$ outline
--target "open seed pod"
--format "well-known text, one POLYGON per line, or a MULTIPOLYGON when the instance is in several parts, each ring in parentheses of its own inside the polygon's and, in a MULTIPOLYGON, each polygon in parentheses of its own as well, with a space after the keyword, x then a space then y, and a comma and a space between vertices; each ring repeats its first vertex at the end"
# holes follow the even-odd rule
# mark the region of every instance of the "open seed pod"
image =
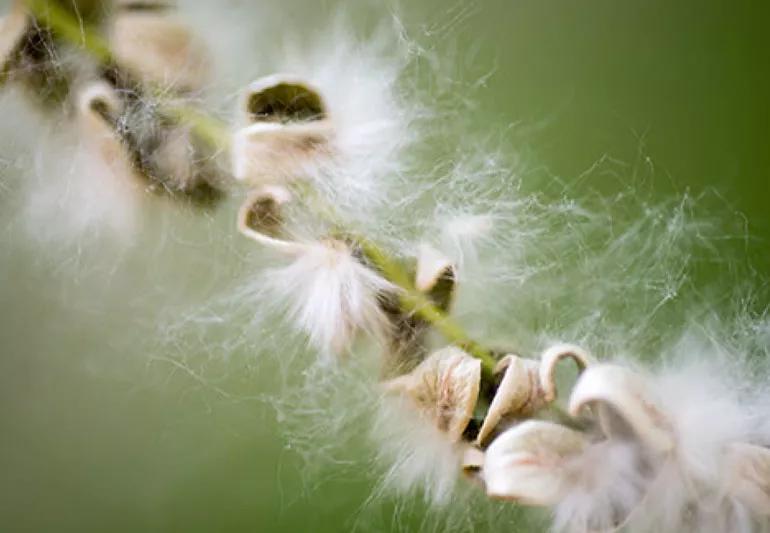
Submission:
POLYGON ((117 3, 109 25, 108 38, 113 55, 119 67, 128 71, 133 78, 148 86, 176 92, 185 92, 201 90, 206 80, 209 63, 205 48, 186 25, 175 18, 173 4, 166 1, 121 1, 117 3))
POLYGON ((317 166, 320 159, 329 157, 332 151, 330 145, 333 134, 333 127, 327 111, 327 107, 319 91, 303 80, 292 76, 277 74, 257 80, 249 86, 241 102, 241 121, 246 124, 234 134, 232 153, 233 157, 233 170, 235 178, 253 184, 259 184, 267 182, 280 182, 309 176, 317 166))
POLYGON ((486 450, 483 468, 483 476, 488 496, 495 498, 513 500, 530 505, 544 506, 558 503, 570 487, 570 478, 567 463, 582 452, 588 443, 583 434, 558 424, 537 420, 529 420, 508 429, 494 440, 486 450))
POLYGON ((433 353, 410 373, 391 380, 385 383, 386 390, 402 394, 411 401, 424 416, 441 431, 445 432, 450 441, 459 442, 472 417, 479 393, 481 374, 481 365, 479 360, 472 357, 457 347, 449 346, 433 353))
POLYGON ((139 176, 135 169, 133 160, 124 141, 116 131, 116 125, 123 111, 123 103, 113 88, 105 82, 94 82, 84 87, 78 94, 77 119, 84 140, 92 148, 91 153, 96 156, 111 172, 116 179, 124 183, 139 183, 139 176))
POLYGON ((283 223, 283 217, 281 211, 281 207, 291 201, 292 197, 290 191, 284 187, 275 185, 266 185, 250 192, 240 209, 239 220, 239 228, 255 231, 273 238, 279 237, 281 233, 281 227, 283 223))
POLYGON ((592 357, 584 350, 576 345, 566 344, 557 344, 547 349, 541 356, 539 376, 540 385, 543 391, 544 398, 547 403, 555 400, 557 395, 555 377, 555 369, 557 364, 566 359, 572 359, 576 364, 580 373, 592 363, 592 357))
POLYGON ((539 361, 526 359, 513 355, 509 355, 500 360, 495 370, 495 374, 502 374, 502 378, 477 436, 477 444, 482 445, 492 434, 502 420, 507 419, 522 419, 530 416, 543 407, 545 403, 543 392, 539 382, 539 361))
POLYGON ((238 211, 237 227, 241 234, 267 247, 290 256, 299 255, 306 248, 305 244, 282 238, 281 229, 283 218, 280 208, 292 200, 291 192, 283 186, 271 185, 265 185, 250 192, 238 211))
POLYGON ((542 355, 540 361, 522 358, 515 355, 508 355, 500 360, 495 370, 496 375, 503 375, 492 399, 486 416, 477 436, 476 444, 483 445, 495 431, 503 420, 520 420, 530 417, 556 398, 555 370, 558 363, 565 359, 574 359, 580 371, 587 367, 591 360, 587 352, 576 346, 567 344, 557 344, 547 349, 542 355))
POLYGON ((87 139, 97 138, 100 145, 109 144, 110 160, 120 161, 121 174, 130 175, 140 180, 146 190, 188 199, 197 205, 208 206, 221 196, 221 192, 213 185, 215 174, 210 162, 203 158, 195 138, 190 128, 160 115, 155 107, 137 99, 129 92, 116 89, 106 81, 91 83, 81 94, 78 111, 87 139))
POLYGON ((726 451, 724 473, 727 481, 726 486, 728 494, 747 506, 755 513, 760 516, 770 516, 770 448, 744 443, 733 443, 728 446, 726 451))
POLYGON ((604 433, 610 438, 631 439, 638 440, 649 451, 662 454, 672 451, 675 445, 674 433, 670 422, 656 400, 646 380, 642 376, 620 366, 604 364, 589 367, 579 379, 573 390, 569 403, 569 413, 577 418, 588 405, 593 408, 604 433))

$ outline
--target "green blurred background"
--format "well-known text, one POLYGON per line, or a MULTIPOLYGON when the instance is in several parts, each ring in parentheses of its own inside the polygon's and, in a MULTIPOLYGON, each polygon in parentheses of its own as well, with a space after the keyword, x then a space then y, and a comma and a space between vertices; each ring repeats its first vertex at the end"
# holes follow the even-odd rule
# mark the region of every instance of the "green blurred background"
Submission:
MULTIPOLYGON (((224 357, 186 332, 178 350, 202 350, 206 379, 168 360, 144 357, 153 345, 157 315, 167 318, 187 303, 213 298, 239 266, 223 266, 211 280, 209 257, 233 257, 234 237, 223 239, 219 221, 202 223, 183 213, 170 220, 157 215, 158 234, 146 241, 152 253, 118 252, 112 265, 91 266, 87 250, 63 265, 22 244, 12 223, 3 231, 0 300, 0 531, 318 531, 435 529, 417 504, 394 520, 392 503, 360 516, 373 481, 364 469, 332 469, 311 482, 303 474, 307 467, 280 435, 274 409, 259 396, 276 388, 276 369, 250 361, 248 354, 224 357), (180 275, 173 265, 182 265, 195 275, 180 275), (170 245, 159 236, 170 231, 170 245)), ((731 261, 752 266, 760 286, 770 273, 770 215, 770 4, 745 1, 587 0, 580 2, 532 0, 481 0, 476 2, 408 1, 399 11, 408 30, 452 66, 451 74, 468 86, 481 81, 472 95, 478 100, 470 126, 476 132, 518 131, 537 163, 575 189, 592 188, 610 195, 638 179, 654 198, 715 189, 724 200, 722 218, 747 224, 749 237, 731 261), (615 172, 576 178, 601 160, 615 162, 615 172)), ((312 25, 335 12, 345 2, 312 2, 313 21, 302 9, 303 2, 287 2, 286 23, 312 25)), ((24 147, 8 140, 14 125, 3 121, 0 154, 9 177, 24 147)), ((16 196, 6 192, 0 198, 6 212, 16 196)), ((374 20, 388 12, 374 5, 369 16, 374 20)), ((714 274, 710 283, 733 283, 714 274)), ((218 346, 227 353, 226 338, 218 346)))

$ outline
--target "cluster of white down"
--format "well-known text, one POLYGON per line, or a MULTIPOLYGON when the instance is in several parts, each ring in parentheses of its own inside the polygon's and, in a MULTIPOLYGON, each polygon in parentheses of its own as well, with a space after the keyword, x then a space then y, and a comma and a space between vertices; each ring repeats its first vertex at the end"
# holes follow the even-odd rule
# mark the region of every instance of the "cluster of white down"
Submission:
POLYGON ((501 379, 480 428, 468 431, 479 393, 480 363, 455 347, 435 352, 411 373, 385 383, 387 390, 401 392, 417 417, 392 414, 395 407, 386 403, 374 432, 386 464, 383 486, 413 494, 416 488, 431 502, 441 507, 463 498, 456 485, 461 470, 489 497, 552 510, 553 530, 574 533, 622 531, 709 532, 714 533, 767 531, 770 502, 770 440, 767 390, 750 385, 751 377, 745 374, 746 364, 713 343, 685 340, 675 348, 672 361, 652 373, 629 361, 598 363, 574 345, 553 345, 538 361, 507 355, 496 370, 501 379), (575 358, 583 370, 569 394, 562 417, 541 415, 557 395, 553 369, 565 357, 575 358))
POLYGON ((533 504, 554 506, 555 530, 572 532, 628 530, 633 531, 747 532, 765 530, 770 504, 769 494, 770 454, 765 446, 770 442, 770 434, 760 425, 767 412, 763 401, 743 397, 722 373, 725 369, 708 365, 691 365, 650 377, 617 365, 599 365, 587 369, 571 394, 569 409, 573 417, 589 412, 598 427, 587 435, 550 422, 530 420, 505 431, 488 447, 482 472, 489 495, 533 504))
MULTIPOLYGON (((457 271, 457 279, 475 283, 481 328, 504 340, 545 335, 594 340, 609 337, 639 344, 649 336, 654 315, 675 297, 687 278, 685 238, 702 239, 704 229, 651 208, 632 225, 617 224, 608 209, 597 213, 567 199, 559 205, 542 205, 539 198, 516 195, 516 180, 504 166, 449 169, 436 184, 412 190, 409 149, 421 141, 416 123, 427 115, 403 84, 410 54, 397 33, 361 40, 337 26, 312 43, 272 55, 271 67, 241 91, 232 138, 232 173, 251 190, 238 221, 242 233, 285 259, 286 265, 260 275, 260 297, 285 303, 290 324, 305 332, 310 343, 324 356, 348 353, 359 331, 381 340, 391 331, 380 298, 398 291, 360 258, 351 242, 331 235, 332 224, 274 227, 272 222, 301 195, 303 203, 317 196, 319 212, 337 211, 345 219, 364 219, 370 210, 394 199, 395 180, 398 214, 420 209, 425 196, 435 196, 437 206, 420 226, 443 253, 428 250, 418 268, 415 286, 427 285, 448 266, 457 271), (494 255, 496 270, 487 278, 466 275, 494 255), (621 318, 604 308, 631 299, 621 318), (591 311, 575 310, 575 300, 591 311)), ((625 530, 744 532, 766 530, 770 473, 768 401, 762 394, 747 392, 746 368, 699 346, 694 350, 705 363, 672 363, 653 373, 628 365, 590 364, 577 382, 567 409, 583 431, 544 420, 511 420, 507 415, 488 423, 488 442, 470 442, 465 434, 479 393, 477 362, 465 361, 455 378, 471 384, 463 390, 464 407, 435 426, 439 403, 430 406, 429 417, 410 418, 371 388, 350 386, 358 396, 338 392, 343 380, 315 380, 312 391, 335 387, 335 404, 327 411, 296 401, 283 410, 287 417, 307 418, 304 432, 315 431, 313 447, 326 449, 329 440, 348 442, 342 433, 362 430, 340 422, 351 413, 350 401, 382 408, 372 430, 384 467, 381 488, 411 495, 417 490, 438 506, 454 502, 463 467, 489 496, 552 508, 555 529, 579 533, 625 530)), ((96 83, 83 89, 74 110, 86 149, 78 151, 76 170, 38 171, 67 178, 36 188, 29 206, 34 229, 63 237, 105 227, 131 235, 146 191, 125 176, 133 171, 101 114, 119 105, 108 88, 96 83)), ((390 387, 408 395, 431 381, 422 378, 448 369, 430 362, 390 387)), ((410 238, 392 234, 387 219, 367 223, 382 228, 375 238, 405 244, 399 255, 418 256, 410 238)), ((162 66, 159 83, 169 86, 180 81, 162 66)), ((500 371, 515 381, 513 358, 500 371)), ((690 348, 679 346, 673 353, 674 362, 684 357, 690 348)), ((136 60, 153 55, 128 47, 136 60)), ((443 354, 457 360, 459 349, 451 348, 443 354)), ((460 150, 473 144, 463 135, 460 150)), ((250 302, 258 314, 264 301, 250 302)), ((157 72, 154 62, 146 73, 157 72)))
POLYGON ((4 115, 18 113, 28 118, 19 120, 15 135, 36 122, 29 117, 42 114, 43 120, 34 125, 35 164, 25 171, 19 208, 31 239, 67 251, 104 240, 121 247, 133 243, 142 227, 155 193, 181 191, 194 185, 199 158, 186 127, 169 127, 162 123, 152 109, 160 103, 183 102, 205 87, 208 54, 190 28, 180 20, 172 5, 162 2, 137 3, 118 0, 111 3, 80 1, 67 6, 77 18, 87 11, 91 16, 81 24, 100 24, 121 75, 127 75, 137 84, 126 88, 103 75, 93 58, 60 40, 30 45, 36 26, 23 1, 15 0, 0 21, 0 76, 6 96, 1 104, 4 115), (61 94, 53 94, 48 75, 62 85, 61 94), (159 182, 149 182, 142 166, 152 169, 159 182), (27 46, 37 46, 36 55, 26 52, 27 46))

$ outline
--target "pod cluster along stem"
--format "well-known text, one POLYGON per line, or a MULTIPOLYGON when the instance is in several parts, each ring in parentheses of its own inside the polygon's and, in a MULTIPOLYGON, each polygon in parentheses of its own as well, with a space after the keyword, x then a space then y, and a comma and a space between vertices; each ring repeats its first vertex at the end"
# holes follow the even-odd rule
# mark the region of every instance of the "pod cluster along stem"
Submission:
MULTIPOLYGON (((321 356, 344 356, 353 349, 358 334, 363 332, 386 347, 377 391, 399 394, 429 432, 411 432, 399 415, 397 434, 408 438, 406 456, 429 449, 415 460, 398 457, 411 487, 415 478, 432 484, 438 476, 420 467, 434 465, 457 479, 458 469, 478 483, 488 497, 553 508, 556 528, 574 533, 619 531, 747 531, 746 523, 770 523, 770 432, 767 393, 748 398, 732 384, 690 368, 680 376, 631 371, 628 364, 599 363, 579 345, 553 344, 534 359, 492 350, 474 339, 449 313, 457 280, 456 263, 424 242, 412 255, 371 237, 318 186, 332 184, 347 194, 344 179, 391 175, 390 156, 403 147, 401 131, 382 128, 380 117, 392 118, 405 100, 390 100, 398 76, 369 88, 346 61, 342 71, 356 73, 354 86, 374 115, 358 113, 357 99, 320 89, 301 77, 276 73, 256 80, 244 91, 237 129, 193 104, 188 96, 205 87, 209 57, 187 29, 166 12, 167 4, 118 2, 102 33, 61 0, 16 0, 6 39, 0 42, 3 78, 28 82, 48 104, 60 93, 74 104, 76 122, 96 162, 108 161, 96 171, 100 180, 122 186, 119 202, 139 200, 149 189, 207 206, 222 194, 221 172, 210 162, 223 152, 231 156, 232 169, 226 177, 251 187, 236 216, 238 231, 287 259, 281 268, 272 269, 259 288, 273 291, 286 305, 287 317, 321 356), (85 68, 55 76, 58 46, 82 50, 85 68), (298 221, 313 219, 313 239, 284 222, 291 201, 297 201, 302 214, 298 221), (568 395, 556 371, 564 360, 575 363, 578 375, 568 395), (433 329, 451 345, 428 350, 433 329), (379 95, 389 105, 372 105, 371 94, 379 95), (101 180, 110 171, 118 180, 101 180), (384 129, 387 135, 366 135, 384 129)), ((384 395, 366 393, 380 402, 384 395)))
MULTIPOLYGON (((496 363, 491 351, 470 337, 463 327, 435 305, 427 296, 416 289, 403 265, 390 253, 370 239, 346 228, 341 228, 345 233, 357 235, 355 239, 368 260, 380 271, 384 278, 399 288, 398 299, 404 313, 412 314, 429 323, 449 341, 480 360, 485 378, 492 376, 496 363)), ((43 0, 23 0, 32 16, 42 25, 48 28, 58 37, 75 46, 82 48, 103 66, 108 67, 115 62, 107 42, 96 30, 81 22, 72 14, 56 3, 43 0)), ((201 109, 185 103, 174 102, 160 104, 160 112, 169 119, 190 127, 196 137, 214 149, 220 151, 227 150, 231 144, 230 130, 225 122, 212 116, 201 109)), ((333 218, 333 210, 325 208, 320 211, 333 218)), ((329 220, 340 227, 339 220, 329 220)), ((157 87, 157 93, 162 94, 161 89, 157 87)))

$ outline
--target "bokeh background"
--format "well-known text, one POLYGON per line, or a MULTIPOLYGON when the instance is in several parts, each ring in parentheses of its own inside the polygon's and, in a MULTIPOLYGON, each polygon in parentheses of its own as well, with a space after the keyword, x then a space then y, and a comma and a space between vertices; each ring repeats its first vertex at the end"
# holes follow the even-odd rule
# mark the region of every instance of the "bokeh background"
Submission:
MULTIPOLYGON (((216 299, 232 277, 248 271, 248 246, 229 233, 228 217, 202 220, 191 213, 164 213, 158 206, 148 208, 151 231, 143 232, 141 245, 126 249, 105 244, 62 254, 40 249, 16 221, 3 216, 0 269, 0 531, 412 531, 437 529, 439 523, 419 502, 405 510, 388 500, 374 510, 364 505, 375 481, 365 467, 308 465, 282 431, 283 418, 267 398, 284 376, 275 363, 255 360, 247 344, 229 343, 227 326, 198 337, 195 326, 174 330, 174 318, 193 305, 216 299), (199 362, 193 366, 180 365, 187 357, 199 362)), ((342 11, 354 11, 353 20, 368 27, 396 12, 410 35, 442 61, 445 74, 474 99, 466 125, 473 135, 500 136, 499 148, 524 153, 549 180, 577 192, 592 190, 609 199, 632 184, 651 200, 708 193, 726 236, 739 235, 739 245, 725 248, 731 264, 749 273, 756 297, 747 305, 758 313, 768 305, 762 291, 770 273, 770 32, 770 6, 760 2, 629 0, 544 1, 540 0, 408 1, 397 7, 389 4, 300 0, 249 2, 188 1, 180 7, 201 32, 223 30, 216 17, 232 22, 229 9, 253 15, 238 18, 238 32, 261 31, 263 10, 297 33, 320 30, 342 11)), ((8 97, 0 102, 5 118, 0 120, 0 210, 12 214, 24 174, 36 164, 39 118, 8 97)), ((737 280, 721 267, 703 264, 696 284, 730 292, 737 280)), ((240 61, 236 74, 223 80, 225 94, 258 73, 240 61)), ((509 531, 525 530, 511 514, 509 531)), ((364 449, 351 451, 351 457, 367 457, 364 449)), ((258 57, 263 50, 243 50, 258 57)))

